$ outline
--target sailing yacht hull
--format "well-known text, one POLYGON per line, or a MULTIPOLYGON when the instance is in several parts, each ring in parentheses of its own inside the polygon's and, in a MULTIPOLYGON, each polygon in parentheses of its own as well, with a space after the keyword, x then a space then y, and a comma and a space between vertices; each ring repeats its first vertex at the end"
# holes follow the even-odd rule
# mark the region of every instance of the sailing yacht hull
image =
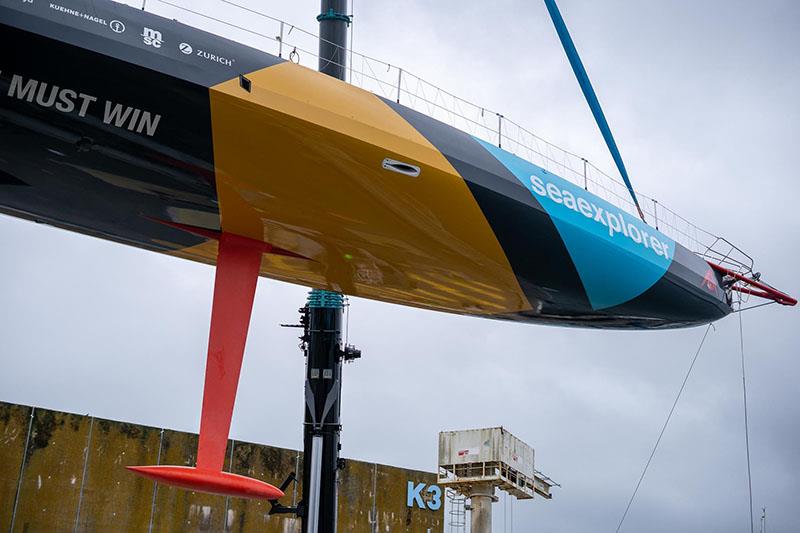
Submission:
POLYGON ((403 106, 298 65, 178 23, 113 2, 69 0, 57 4, 0 1, 0 47, 14 52, 0 55, 0 212, 86 234, 209 264, 216 262, 217 242, 185 227, 233 233, 292 252, 262 255, 262 276, 368 298, 446 312, 532 322, 603 328, 667 328, 709 323, 732 311, 718 276, 704 261, 653 228, 561 178, 467 134, 403 106), (385 168, 386 159, 420 169, 417 177, 385 168))

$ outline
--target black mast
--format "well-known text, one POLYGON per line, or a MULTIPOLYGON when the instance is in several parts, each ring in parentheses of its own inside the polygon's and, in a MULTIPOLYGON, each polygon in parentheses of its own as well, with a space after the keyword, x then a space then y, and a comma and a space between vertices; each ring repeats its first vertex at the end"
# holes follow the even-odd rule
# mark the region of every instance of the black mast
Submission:
POLYGON ((348 29, 351 21, 350 16, 346 14, 347 10, 347 0, 321 0, 321 13, 317 18, 320 24, 319 59, 319 71, 341 80, 345 79, 347 59, 346 53, 348 49, 346 45, 348 29))
POLYGON ((302 512, 304 533, 336 533, 338 471, 344 467, 344 461, 339 459, 341 423, 340 418, 341 409, 342 369, 343 363, 360 357, 360 350, 342 344, 342 326, 344 297, 338 293, 314 289, 309 294, 306 306, 301 309, 301 322, 304 328, 303 342, 306 361, 304 444, 302 501, 300 505, 302 512))
MULTIPOLYGON (((344 301, 342 294, 314 289, 309 295, 306 307, 301 310, 303 314, 305 354, 307 358, 305 396, 306 403, 304 435, 303 482, 303 533, 337 533, 337 485, 338 471, 345 466, 339 458, 341 425, 340 416, 341 408, 342 362, 360 356, 360 351, 342 345, 342 324, 344 301)), ((321 14, 317 18, 320 24, 319 71, 341 80, 346 78, 346 42, 350 18, 347 14, 347 0, 321 0, 321 14)))

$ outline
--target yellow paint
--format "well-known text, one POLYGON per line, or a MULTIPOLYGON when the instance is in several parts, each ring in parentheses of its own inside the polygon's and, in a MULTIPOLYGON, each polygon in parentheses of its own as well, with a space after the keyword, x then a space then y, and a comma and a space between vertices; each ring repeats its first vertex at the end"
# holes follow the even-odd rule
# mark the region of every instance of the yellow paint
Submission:
MULTIPOLYGON (((461 176, 432 144, 375 95, 300 66, 285 63, 246 75, 252 82, 252 93, 241 89, 237 78, 221 84, 210 90, 214 152, 222 229, 273 244, 314 259, 312 261, 265 255, 261 273, 269 277, 358 296, 460 313, 479 314, 519 311, 530 307, 496 238, 461 176), (381 164, 386 157, 420 166, 421 176, 413 178, 382 169, 381 164)), ((208 243, 176 252, 185 257, 213 262, 216 243, 208 243)))

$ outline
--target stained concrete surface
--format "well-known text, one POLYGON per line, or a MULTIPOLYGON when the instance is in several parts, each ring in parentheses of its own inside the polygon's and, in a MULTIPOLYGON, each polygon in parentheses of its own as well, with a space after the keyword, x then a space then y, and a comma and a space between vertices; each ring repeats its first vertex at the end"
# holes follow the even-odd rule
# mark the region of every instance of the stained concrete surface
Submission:
MULTIPOLYGON (((134 532, 218 532, 300 533, 300 521, 290 515, 268 515, 270 506, 267 502, 226 497, 188 491, 157 484, 127 471, 123 466, 155 464, 194 465, 198 437, 192 434, 0 402, 0 531, 23 532, 97 531, 134 532)), ((436 511, 407 506, 407 482, 435 484, 436 474, 347 459, 340 474, 338 531, 344 533, 411 532, 434 533, 443 531, 444 505, 436 511)), ((302 453, 294 450, 230 440, 224 469, 278 485, 294 470, 302 480, 302 453)), ((299 485, 289 487, 282 503, 288 506, 296 504, 302 491, 299 485)))

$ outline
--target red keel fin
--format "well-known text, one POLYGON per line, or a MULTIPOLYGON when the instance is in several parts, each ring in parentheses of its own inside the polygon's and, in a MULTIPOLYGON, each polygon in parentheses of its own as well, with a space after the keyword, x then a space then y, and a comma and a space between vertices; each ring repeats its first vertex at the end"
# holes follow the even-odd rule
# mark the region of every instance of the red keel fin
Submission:
POLYGON ((177 466, 134 466, 127 469, 160 482, 193 490, 240 497, 274 499, 280 498, 283 494, 281 490, 267 483, 222 471, 252 308, 263 248, 255 245, 252 239, 222 232, 219 236, 219 245, 209 340, 196 468, 177 466))

